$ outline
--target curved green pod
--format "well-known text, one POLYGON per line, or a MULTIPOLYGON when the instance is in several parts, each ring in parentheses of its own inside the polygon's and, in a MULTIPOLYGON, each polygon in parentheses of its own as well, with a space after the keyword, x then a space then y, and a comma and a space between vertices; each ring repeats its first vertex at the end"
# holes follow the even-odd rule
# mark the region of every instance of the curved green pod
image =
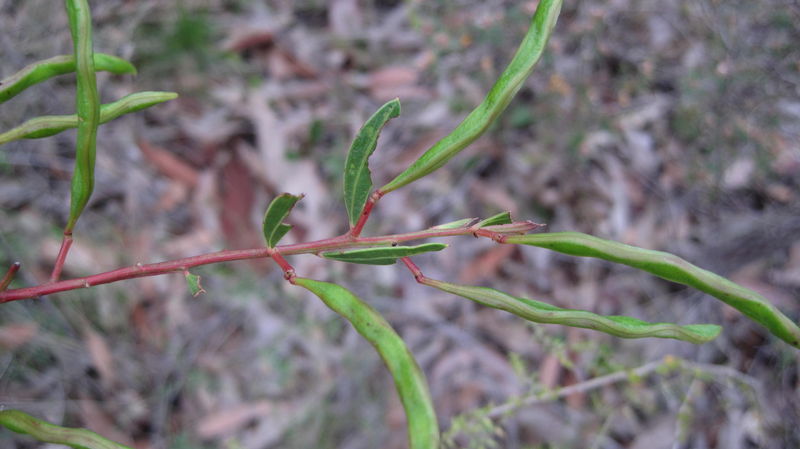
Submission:
POLYGON ((316 295, 329 307, 350 322, 354 327, 379 353, 394 379, 395 386, 404 408, 408 423, 408 436, 410 449, 437 449, 439 445, 440 435, 436 416, 425 377, 404 342, 388 323, 376 310, 346 289, 335 284, 303 278, 294 278, 294 283, 307 289, 316 295))
MULTIPOLYGON (((45 81, 56 76, 75 72, 76 68, 75 57, 71 55, 60 55, 28 65, 18 72, 0 81, 0 104, 9 100, 31 86, 45 81)), ((96 52, 93 56, 96 71, 107 71, 114 74, 136 74, 136 69, 131 63, 125 60, 111 55, 96 52)))
POLYGON ((681 340, 697 344, 705 343, 717 337, 721 330, 720 326, 708 324, 678 325, 671 323, 652 323, 625 316, 604 316, 581 310, 559 308, 550 304, 525 298, 516 297, 494 289, 485 287, 459 285, 423 277, 420 283, 472 300, 483 305, 508 312, 530 321, 539 323, 554 324, 590 329, 623 338, 644 338, 651 337, 681 340))
POLYGON ((65 235, 70 234, 93 192, 94 184, 94 171, 96 155, 96 139, 100 116, 100 104, 93 55, 92 28, 90 8, 87 0, 66 0, 66 6, 70 31, 73 39, 76 69, 76 106, 78 121, 76 144, 76 159, 72 178, 69 217, 64 231, 65 235))
POLYGON ((719 299, 765 327, 776 336, 795 347, 800 348, 800 328, 765 298, 757 293, 709 271, 698 267, 675 255, 664 252, 644 249, 633 246, 606 240, 578 232, 559 232, 506 237, 505 243, 522 244, 540 247, 570 255, 597 258, 630 266, 650 273, 665 279, 695 288, 719 299))
POLYGON ((557 20, 562 4, 562 0, 540 0, 528 31, 509 65, 500 76, 482 102, 449 134, 437 142, 410 166, 378 191, 385 193, 395 190, 429 174, 439 168, 483 134, 499 115, 503 112, 529 75, 540 58, 557 20))
MULTIPOLYGON (((78 126, 78 116, 74 115, 50 116, 44 116, 31 119, 16 127, 0 135, 0 145, 21 139, 34 139, 48 137, 78 126)), ((177 98, 179 94, 171 92, 144 91, 128 95, 112 103, 101 105, 100 110, 100 124, 106 123, 123 115, 141 110, 157 104, 177 98)))
POLYGON ((77 449, 131 449, 130 447, 114 442, 86 429, 76 428, 69 428, 55 425, 39 419, 18 410, 5 410, 0 412, 0 424, 14 432, 30 436, 41 442, 65 445, 77 449))

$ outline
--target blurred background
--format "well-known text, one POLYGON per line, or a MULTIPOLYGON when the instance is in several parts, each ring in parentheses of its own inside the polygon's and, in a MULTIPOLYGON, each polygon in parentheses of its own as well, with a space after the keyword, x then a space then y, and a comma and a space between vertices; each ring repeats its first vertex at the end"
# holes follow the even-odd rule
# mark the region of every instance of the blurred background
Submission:
MULTIPOLYGON (((256 0, 94 0, 95 50, 131 59, 139 76, 97 75, 103 103, 143 89, 177 91, 180 99, 117 120, 99 128, 96 191, 78 226, 64 276, 72 277, 221 250, 262 246, 259 223, 270 199, 284 191, 307 194, 289 220, 296 226, 284 242, 332 237, 346 230, 341 174, 347 150, 357 129, 383 102, 399 96, 404 113, 386 126, 371 164, 375 184, 383 185, 459 122, 481 99, 510 59, 530 20, 537 1, 256 0)), ((436 173, 383 198, 365 233, 406 232, 453 220, 510 210, 515 218, 546 223, 551 231, 574 230, 674 253, 762 293, 794 320, 800 320, 800 10, 796 0, 567 1, 543 59, 499 121, 477 142, 436 173)), ((290 259, 300 275, 345 285, 384 313, 408 343, 427 376, 449 448, 800 448, 800 353, 713 298, 623 267, 462 237, 443 252, 416 258, 426 276, 485 286, 563 306, 658 321, 722 324, 725 330, 716 341, 702 346, 657 339, 628 341, 589 331, 534 324, 418 285, 402 266, 363 268, 300 255, 290 259), (667 357, 690 359, 697 369, 661 371, 589 389, 585 381, 667 357), (560 387, 579 385, 576 393, 527 406, 498 408, 560 387)), ((207 293, 192 298, 180 274, 135 280, 0 306, 0 407, 18 408, 63 425, 86 427, 140 449, 406 448, 404 413, 385 369, 372 348, 316 298, 288 285, 270 261, 251 261, 197 268, 207 293)), ((0 267, 22 261, 14 288, 47 281, 67 215, 75 132, 53 137, 9 144, 0 149, 0 267)), ((52 0, 0 0, 0 78, 42 58, 72 52, 65 14, 52 0)), ((38 115, 74 113, 74 77, 63 76, 26 91, 0 108, 0 130, 38 115)), ((49 447, 1 430, 0 445, 6 448, 49 447)))

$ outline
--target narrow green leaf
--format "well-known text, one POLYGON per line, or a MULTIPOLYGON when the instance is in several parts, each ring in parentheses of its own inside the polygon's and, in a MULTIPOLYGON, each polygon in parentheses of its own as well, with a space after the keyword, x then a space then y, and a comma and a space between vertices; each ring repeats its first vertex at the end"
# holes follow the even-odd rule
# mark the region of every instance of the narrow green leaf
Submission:
POLYGON ((0 414, 0 424, 12 431, 24 435, 28 435, 40 442, 70 446, 74 449, 132 449, 127 446, 114 442, 86 429, 62 427, 49 423, 17 410, 2 410, 0 414))
POLYGON ((274 199, 268 207, 263 220, 263 234, 267 245, 271 248, 275 247, 283 236, 293 227, 283 222, 297 202, 302 199, 304 195, 295 196, 287 193, 283 193, 274 199))
POLYGON ((335 284, 302 278, 295 278, 294 283, 307 289, 319 297, 327 306, 350 322, 354 327, 368 342, 372 344, 380 355, 394 379, 394 384, 404 408, 408 424, 409 449, 438 449, 440 436, 437 419, 424 374, 420 369, 413 356, 403 341, 390 325, 376 310, 346 289, 335 284))
POLYGON ((506 311, 533 322, 564 325, 595 330, 624 338, 645 338, 649 337, 675 339, 698 344, 707 342, 717 337, 721 330, 720 326, 707 324, 683 325, 668 323, 651 323, 630 317, 622 316, 602 316, 586 311, 560 308, 543 302, 512 296, 500 291, 485 287, 469 286, 453 284, 424 277, 422 283, 471 300, 486 306, 506 311))
POLYGON ((76 156, 71 186, 70 207, 69 217, 65 229, 65 234, 70 233, 89 200, 93 191, 97 131, 100 115, 100 105, 97 87, 93 51, 91 15, 88 0, 66 0, 66 5, 70 31, 73 39, 76 71, 76 105, 78 120, 76 144, 76 156))
POLYGON ((390 182, 379 189, 383 194, 395 190, 431 173, 443 165, 483 134, 494 121, 505 109, 531 72, 541 56, 560 12, 562 0, 540 0, 529 29, 512 60, 491 89, 484 100, 449 134, 435 144, 410 166, 390 182))
POLYGON ((512 222, 510 212, 502 212, 481 221, 477 224, 477 228, 482 228, 487 226, 504 225, 511 224, 512 222))
POLYGON ((438 243, 428 243, 415 246, 404 246, 384 247, 370 248, 331 252, 322 253, 323 257, 335 260, 352 263, 375 265, 390 265, 395 263, 399 258, 411 256, 423 253, 442 250, 449 245, 438 243))
POLYGON ((683 259, 669 253, 644 249, 575 232, 559 232, 507 237, 506 243, 522 244, 540 247, 575 256, 598 258, 630 266, 650 273, 670 281, 693 287, 715 297, 738 310, 746 316, 764 326, 775 335, 793 346, 800 348, 800 328, 790 319, 766 299, 757 293, 720 276, 691 264, 683 259))
MULTIPOLYGON (((75 55, 60 55, 28 65, 18 72, 0 81, 0 104, 9 100, 27 88, 56 76, 76 72, 75 55)), ((136 68, 126 60, 110 55, 96 52, 93 56, 96 71, 106 71, 116 74, 136 74, 136 68)))
MULTIPOLYGON (((78 116, 73 114, 60 116, 44 116, 31 119, 16 127, 0 135, 0 145, 20 139, 34 139, 48 137, 78 126, 78 116)), ((160 103, 177 98, 178 94, 171 92, 149 92, 145 91, 128 95, 112 103, 100 106, 100 124, 106 123, 117 118, 121 115, 141 110, 160 103)))
POLYGON ((351 225, 355 225, 370 194, 373 186, 368 163, 369 158, 376 148, 378 138, 383 127, 391 119, 400 115, 400 104, 399 99, 393 99, 385 104, 367 120, 356 136, 352 144, 345 163, 344 182, 344 200, 351 225))
POLYGON ((469 226, 472 223, 478 219, 474 218, 466 218, 464 219, 458 220, 434 226, 430 229, 455 229, 469 226))
POLYGON ((203 288, 201 284, 201 276, 193 274, 186 270, 184 274, 189 290, 193 297, 196 297, 203 293, 207 292, 203 288))

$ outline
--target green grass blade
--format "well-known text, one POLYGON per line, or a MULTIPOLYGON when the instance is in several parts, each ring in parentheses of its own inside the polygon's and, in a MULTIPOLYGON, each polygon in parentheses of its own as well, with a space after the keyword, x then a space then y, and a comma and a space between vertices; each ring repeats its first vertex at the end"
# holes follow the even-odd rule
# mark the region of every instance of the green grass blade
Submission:
POLYGON ((669 323, 652 323, 625 316, 603 316, 586 311, 560 308, 543 302, 512 296, 500 291, 486 287, 468 286, 453 284, 424 277, 422 283, 471 300, 486 306, 506 311, 532 322, 570 326, 595 330, 623 338, 646 338, 650 337, 682 340, 696 344, 705 343, 717 337, 721 330, 720 326, 708 324, 680 325, 669 323))
POLYGON ((393 99, 385 104, 367 120, 356 136, 351 146, 345 163, 344 180, 344 200, 351 226, 356 224, 373 187, 368 162, 369 158, 376 148, 378 138, 382 129, 390 119, 400 115, 400 104, 399 99, 393 99))
POLYGON ((79 120, 77 129, 76 150, 76 157, 72 180, 70 212, 64 234, 70 234, 93 192, 97 129, 99 124, 100 108, 99 96, 96 84, 96 77, 93 51, 91 14, 87 0, 66 0, 67 12, 70 29, 74 45, 77 89, 76 96, 76 107, 79 120))
POLYGON ((438 449, 440 436, 437 419, 425 377, 412 355, 403 341, 386 320, 372 307, 346 289, 335 284, 302 278, 295 278, 294 283, 307 289, 315 294, 331 309, 349 321, 360 334, 377 350, 394 379, 395 386, 406 414, 408 429, 409 445, 411 449, 438 449))
POLYGON ((5 410, 0 412, 0 424, 14 432, 30 436, 41 442, 64 445, 77 449, 132 449, 127 446, 114 442, 86 429, 61 427, 33 417, 23 412, 16 410, 5 410))
MULTIPOLYGON (((78 115, 65 115, 63 116, 44 116, 31 119, 16 127, 0 135, 0 145, 21 139, 34 139, 48 137, 78 126, 78 115)), ((179 94, 170 92, 149 92, 145 91, 128 95, 112 103, 101 105, 100 110, 100 124, 106 123, 117 118, 122 115, 138 111, 163 102, 177 98, 179 94)))
POLYGON ((575 256, 598 258, 634 267, 671 281, 695 288, 719 299, 765 327, 775 335, 795 347, 800 348, 800 328, 765 298, 757 293, 720 276, 691 264, 683 259, 669 253, 644 249, 575 232, 560 232, 507 237, 505 243, 522 244, 540 247, 575 256))
POLYGON ((383 194, 395 190, 429 174, 439 168, 483 134, 494 121, 505 109, 531 72, 541 56, 560 12, 562 0, 540 0, 529 29, 514 57, 485 98, 452 132, 436 143, 409 167, 390 182, 379 189, 383 194))
MULTIPOLYGON (((56 76, 75 72, 76 68, 75 57, 71 55, 60 55, 28 65, 18 72, 0 81, 0 104, 4 103, 28 88, 56 76)), ((93 56, 96 71, 106 71, 116 74, 136 74, 136 68, 126 60, 110 55, 96 52, 93 56)))
POLYGON ((287 193, 283 193, 274 199, 268 207, 263 220, 263 234, 268 247, 272 248, 276 246, 282 237, 290 230, 292 226, 284 223, 283 222, 297 202, 302 199, 303 195, 296 196, 287 193))
POLYGON ((361 249, 322 253, 322 256, 326 258, 351 263, 375 265, 390 265, 395 263, 399 258, 411 256, 434 251, 440 251, 446 248, 447 244, 435 243, 428 243, 415 246, 405 246, 383 247, 361 249))

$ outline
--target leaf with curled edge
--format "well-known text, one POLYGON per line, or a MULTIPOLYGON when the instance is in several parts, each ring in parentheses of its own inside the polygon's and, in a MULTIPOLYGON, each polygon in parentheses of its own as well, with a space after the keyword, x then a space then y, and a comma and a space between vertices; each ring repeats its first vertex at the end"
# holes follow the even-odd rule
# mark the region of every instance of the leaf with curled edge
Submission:
POLYGON ((444 249, 449 245, 438 243, 428 243, 415 246, 404 246, 382 247, 370 248, 342 251, 321 253, 323 257, 330 259, 351 263, 375 265, 390 265, 395 263, 399 258, 411 256, 434 251, 439 251, 444 249))
POLYGON ((373 186, 368 163, 369 158, 376 148, 380 133, 385 124, 391 119, 400 115, 400 104, 399 99, 395 98, 385 104, 369 118, 356 135, 346 158, 344 176, 344 200, 351 226, 356 224, 370 194, 373 186))
POLYGON ((268 247, 272 248, 276 246, 280 240, 293 226, 283 223, 284 220, 295 205, 304 195, 297 196, 287 193, 283 193, 274 199, 267 208, 263 222, 263 234, 268 247))
POLYGON ((645 338, 649 337, 675 339, 698 344, 707 342, 717 337, 721 330, 720 326, 709 324, 679 325, 671 323, 652 323, 625 316, 602 316, 587 311, 561 308, 542 302, 513 296, 491 288, 453 284, 424 277, 421 283, 471 300, 486 306, 506 311, 532 322, 563 325, 595 330, 624 338, 645 338))

